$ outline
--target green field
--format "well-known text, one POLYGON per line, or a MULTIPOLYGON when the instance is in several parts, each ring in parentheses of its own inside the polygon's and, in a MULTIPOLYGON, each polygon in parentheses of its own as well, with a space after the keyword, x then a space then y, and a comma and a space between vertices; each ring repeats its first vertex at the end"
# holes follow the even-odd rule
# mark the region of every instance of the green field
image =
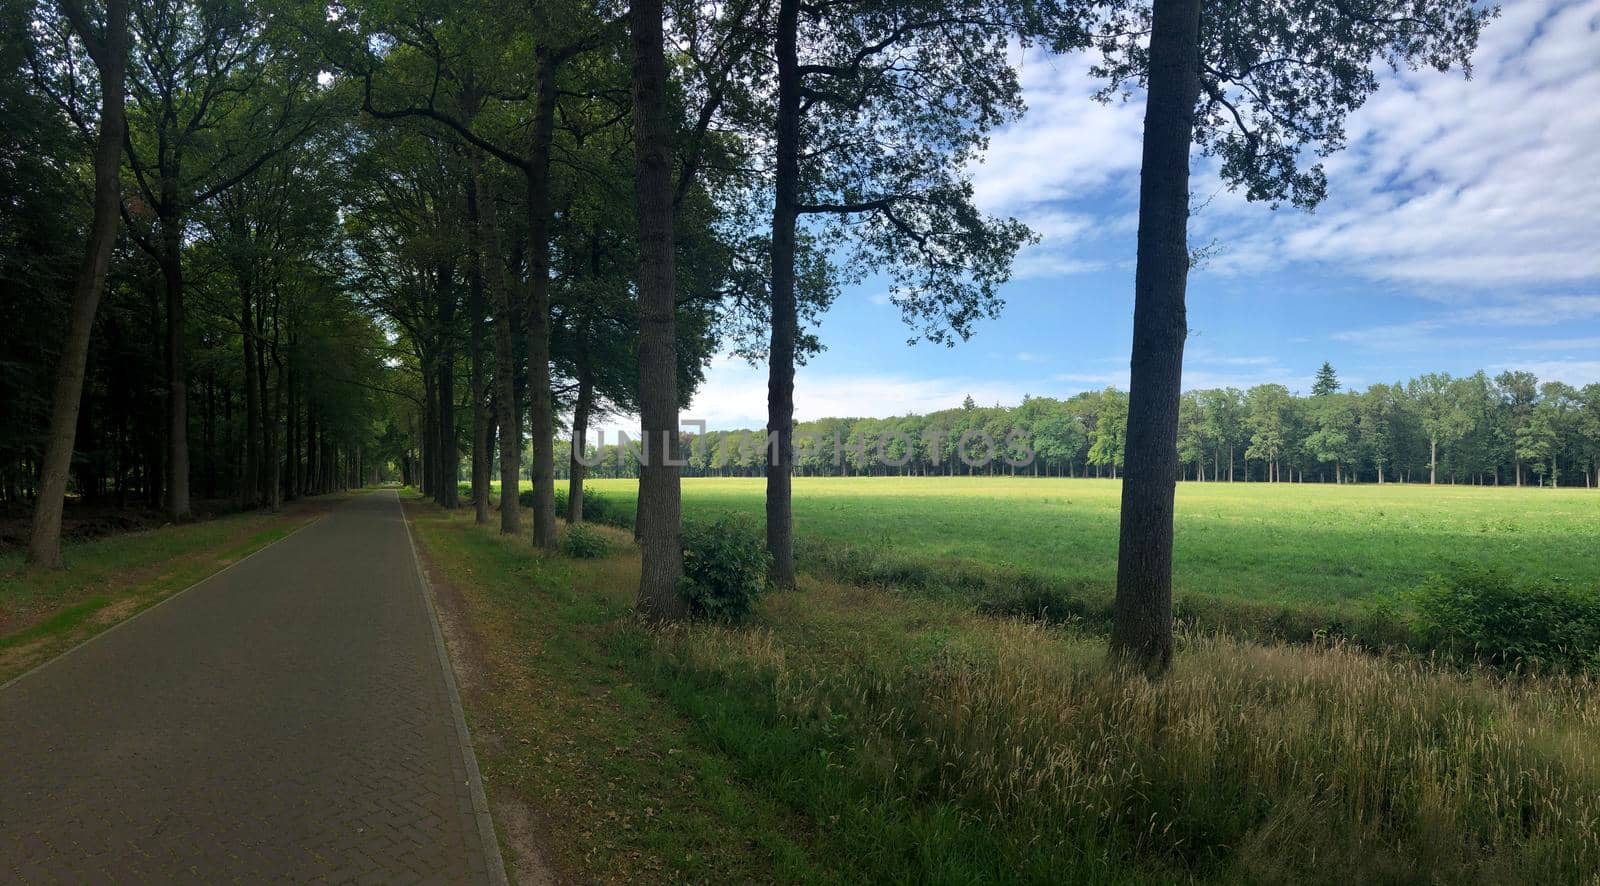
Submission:
MULTIPOLYGON (((600 527, 613 552, 599 559, 540 556, 527 541, 418 500, 411 513, 436 589, 452 588, 482 644, 481 678, 464 695, 491 800, 545 812, 555 857, 573 881, 928 883, 1591 883, 1600 865, 1600 697, 1593 675, 1501 673, 1417 656, 1373 655, 1346 643, 1277 644, 1184 630, 1172 672, 1159 682, 1132 677, 1107 662, 1105 638, 1091 626, 986 616, 958 582, 939 594, 889 578, 876 588, 828 575, 829 543, 803 545, 799 588, 765 594, 747 624, 651 625, 633 613, 640 557, 626 530, 600 527)), ((1257 587, 1284 561, 1297 581, 1358 593, 1357 576, 1319 574, 1341 559, 1403 583, 1430 567, 1424 560, 1480 551, 1548 573, 1587 565, 1579 547, 1600 498, 1411 489, 1283 489, 1186 487, 1182 494, 1188 559, 1214 558, 1202 575, 1220 593, 1288 593, 1257 587), (1260 546, 1284 549, 1228 578, 1227 559, 1260 546), (1267 529, 1272 517, 1317 521, 1303 538, 1267 529), (1470 537, 1495 515, 1505 524, 1483 546, 1470 537), (1329 524, 1343 516, 1368 529, 1340 534, 1329 524), (1539 533, 1546 501, 1560 531, 1539 533)), ((1110 581, 1116 486, 1107 482, 801 481, 796 506, 801 532, 847 540, 887 536, 917 556, 964 558, 998 556, 1063 576, 1080 567, 1110 581)), ((687 481, 690 515, 728 508, 759 512, 760 481, 687 481)), ((1251 607, 1231 598, 1204 597, 1236 615, 1251 607)), ((632 483, 601 483, 611 498, 631 496, 632 483)))
MULTIPOLYGON (((1600 492, 1580 489, 1487 488, 1463 486, 1182 483, 1177 492, 1175 588, 1179 594, 1206 594, 1273 603, 1343 605, 1411 588, 1431 574, 1470 565, 1500 568, 1525 577, 1599 584, 1600 492)), ((794 491, 795 530, 800 537, 883 550, 933 565, 1007 567, 1109 590, 1114 580, 1120 483, 1102 480, 1017 478, 796 478, 794 491)), ((763 479, 685 479, 685 514, 691 518, 730 510, 762 515, 763 479)), ((637 483, 631 480, 590 481, 602 496, 632 505, 637 483)))

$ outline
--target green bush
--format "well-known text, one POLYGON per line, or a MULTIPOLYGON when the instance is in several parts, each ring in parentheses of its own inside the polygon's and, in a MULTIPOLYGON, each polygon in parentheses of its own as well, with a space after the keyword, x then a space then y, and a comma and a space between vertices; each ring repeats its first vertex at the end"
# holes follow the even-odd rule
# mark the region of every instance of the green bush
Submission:
POLYGON ((1420 639, 1444 654, 1463 659, 1478 658, 1498 667, 1572 671, 1600 667, 1600 592, 1547 582, 1522 580, 1495 569, 1469 569, 1433 579, 1415 595, 1415 616, 1420 639))
POLYGON ((599 559, 609 554, 612 548, 610 543, 602 534, 586 524, 571 524, 564 530, 561 540, 562 551, 566 556, 577 559, 599 559))
POLYGON ((731 623, 742 621, 750 612, 766 584, 770 560, 762 534, 750 520, 730 515, 708 522, 689 522, 683 528, 684 575, 680 582, 680 591, 688 602, 692 616, 709 621, 731 623))
MULTIPOLYGON (((588 486, 583 490, 584 514, 584 521, 632 530, 634 523, 634 513, 631 507, 620 505, 613 500, 607 499, 588 486)), ((567 512, 568 490, 566 484, 559 484, 554 491, 555 513, 563 518, 567 512)), ((534 504, 533 489, 524 489, 519 494, 519 502, 522 507, 532 508, 534 504)))

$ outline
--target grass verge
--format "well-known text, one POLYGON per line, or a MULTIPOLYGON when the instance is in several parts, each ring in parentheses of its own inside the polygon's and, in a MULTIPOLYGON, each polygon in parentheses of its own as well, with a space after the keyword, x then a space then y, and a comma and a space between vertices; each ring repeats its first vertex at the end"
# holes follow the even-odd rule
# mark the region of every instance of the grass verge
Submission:
POLYGON ((442 578, 454 586, 484 647, 483 678, 467 698, 492 800, 511 798, 541 813, 545 843, 575 878, 613 881, 1004 882, 1592 882, 1600 862, 1600 698, 1592 677, 1508 678, 1361 655, 1339 644, 1272 646, 1213 636, 1186 635, 1174 674, 1155 685, 1107 669, 1101 640, 1058 627, 982 616, 969 605, 808 578, 797 592, 768 597, 749 626, 649 628, 630 616, 637 554, 618 532, 618 554, 598 560, 544 559, 460 515, 413 504, 418 536, 442 578))
POLYGON ((104 537, 64 546, 65 570, 43 572, 27 569, 20 551, 0 555, 0 684, 13 678, 299 528, 328 509, 332 500, 315 499, 293 503, 278 514, 259 512, 235 514, 210 520, 104 537))

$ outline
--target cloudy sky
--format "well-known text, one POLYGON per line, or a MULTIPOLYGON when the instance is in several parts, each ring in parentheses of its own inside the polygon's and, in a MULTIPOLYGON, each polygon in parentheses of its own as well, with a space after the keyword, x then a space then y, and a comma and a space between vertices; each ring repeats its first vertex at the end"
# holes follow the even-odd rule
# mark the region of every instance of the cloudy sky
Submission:
MULTIPOLYGON (((1429 71, 1386 76, 1379 92, 1348 121, 1349 147, 1327 163, 1330 197, 1313 214, 1252 204, 1225 189, 1203 161, 1197 161, 1194 192, 1205 208, 1192 224, 1191 244, 1217 243, 1219 252, 1190 278, 1185 388, 1279 382, 1304 392, 1321 361, 1331 360, 1346 383, 1358 386, 1439 370, 1460 373, 1516 367, 1579 384, 1600 380, 1600 1, 1509 0, 1483 36, 1472 79, 1429 71)), ((984 404, 1014 404, 1026 394, 1059 396, 1127 381, 1142 103, 1095 104, 1085 59, 1031 54, 1022 59, 1028 114, 995 136, 985 163, 973 171, 980 202, 987 211, 1021 218, 1044 237, 1020 256, 1000 320, 984 322, 970 341, 955 347, 911 345, 882 284, 849 288, 821 324, 827 351, 798 372, 796 400, 800 420, 828 415, 883 416, 955 406, 968 393, 984 404)), ((685 418, 705 419, 712 428, 763 426, 765 419, 765 368, 719 358, 685 418)))

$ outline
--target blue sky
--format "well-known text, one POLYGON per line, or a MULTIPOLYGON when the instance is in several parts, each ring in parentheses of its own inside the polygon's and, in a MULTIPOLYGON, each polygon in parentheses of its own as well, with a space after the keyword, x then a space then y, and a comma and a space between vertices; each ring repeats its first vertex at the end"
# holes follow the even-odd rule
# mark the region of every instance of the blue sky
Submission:
MULTIPOLYGON (((1577 384, 1600 381, 1600 1, 1511 0, 1483 35, 1472 80, 1429 71, 1385 74, 1381 90, 1348 120, 1349 148, 1327 161, 1330 197, 1315 213, 1248 203, 1222 186, 1207 162, 1197 157, 1193 191, 1205 208, 1191 223, 1191 244, 1217 242, 1220 252, 1190 278, 1185 388, 1280 382, 1303 392, 1323 359, 1333 362, 1345 383, 1358 386, 1439 370, 1460 373, 1516 367, 1577 384)), ((1019 257, 1001 319, 982 323, 971 340, 955 347, 905 344, 907 332, 881 283, 848 288, 820 325, 828 349, 797 374, 796 410, 801 421, 826 415, 884 416, 954 406, 968 393, 984 404, 1014 404, 1026 394, 1059 396, 1112 384, 1125 388, 1130 341, 1136 197, 1142 109, 1140 99, 1108 106, 1091 101, 1086 57, 1021 56, 1028 115, 994 135, 984 163, 972 170, 979 202, 987 211, 1021 218, 1044 237, 1019 257)), ((685 418, 706 420, 713 429, 765 424, 765 368, 719 357, 685 418)))

